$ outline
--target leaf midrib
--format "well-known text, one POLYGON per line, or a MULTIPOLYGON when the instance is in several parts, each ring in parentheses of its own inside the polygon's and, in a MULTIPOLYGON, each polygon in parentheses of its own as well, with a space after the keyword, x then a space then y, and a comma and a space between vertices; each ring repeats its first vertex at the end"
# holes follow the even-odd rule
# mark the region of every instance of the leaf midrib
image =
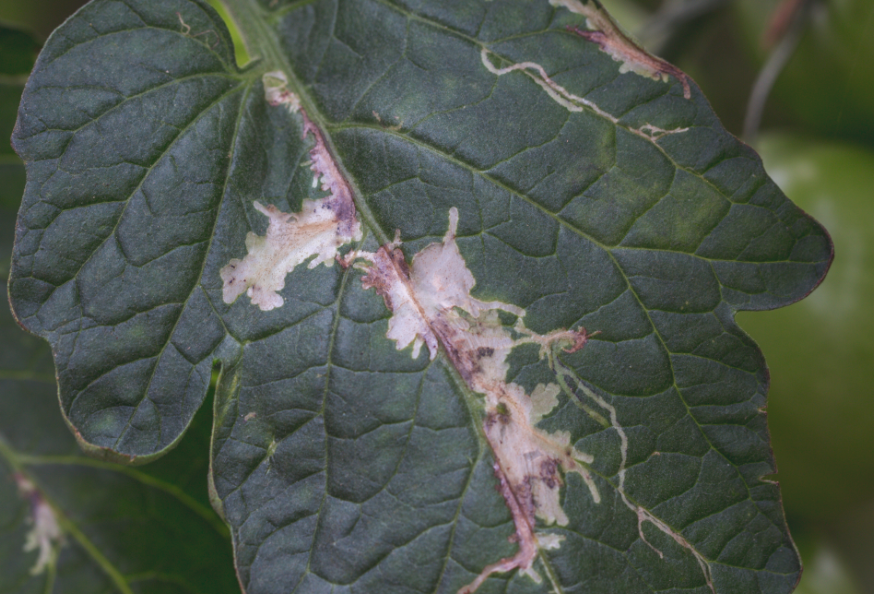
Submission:
MULTIPOLYGON (((257 70, 272 69, 276 64, 288 76, 288 85, 298 96, 307 114, 322 131, 325 143, 338 168, 352 189, 353 199, 359 216, 377 237, 379 244, 386 244, 389 240, 389 236, 381 227, 366 202, 360 198, 363 194, 357 184, 354 177, 350 175, 342 161, 336 158, 337 152, 330 134, 325 124, 326 120, 299 81, 290 63, 278 48, 273 27, 263 26, 265 21, 260 21, 259 42, 260 49, 269 51, 273 64, 269 63, 257 70), (266 41, 272 41, 272 47, 265 48, 266 41)), ((484 450, 486 441, 483 432, 473 394, 462 380, 457 370, 445 360, 445 356, 441 353, 445 366, 449 371, 470 413, 481 452, 484 450)), ((251 0, 222 0, 230 15, 237 15, 230 5, 235 4, 245 9, 242 5, 251 0)), ((312 550, 303 575, 309 572, 312 555, 312 550)), ((332 345, 337 327, 336 323, 329 337, 332 345)), ((246 33, 242 23, 238 23, 245 39, 246 33)), ((446 550, 447 563, 451 555, 451 549, 446 550)), ((467 488, 461 495, 460 511, 467 488)), ((254 12, 263 16, 259 8, 256 4, 254 12)), ((546 557, 541 557, 543 564, 547 564, 546 557)), ((550 578, 555 572, 549 567, 550 578)), ((469 472, 471 477, 475 468, 471 467, 469 472)), ((250 13, 244 19, 252 17, 250 13)), ((314 543, 317 535, 313 534, 314 543)), ((321 511, 324 500, 319 507, 321 511)), ((250 3, 248 11, 253 7, 250 3)), ((439 587, 439 581, 435 588, 439 587)))

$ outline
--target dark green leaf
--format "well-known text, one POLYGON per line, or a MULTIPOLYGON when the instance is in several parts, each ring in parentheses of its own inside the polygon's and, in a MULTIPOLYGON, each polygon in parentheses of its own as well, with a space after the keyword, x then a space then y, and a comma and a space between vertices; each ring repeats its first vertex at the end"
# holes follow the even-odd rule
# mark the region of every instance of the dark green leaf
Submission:
MULTIPOLYGON (((237 568, 246 592, 456 592, 499 558, 516 554, 513 519, 497 486, 488 436, 497 417, 518 422, 482 386, 443 337, 437 359, 398 350, 386 334, 392 314, 355 267, 299 266, 285 278, 279 301, 259 284, 254 299, 277 307, 265 312, 245 295, 227 304, 222 281, 247 253, 246 233, 264 235, 270 213, 297 212, 322 196, 306 166, 316 133, 304 137, 306 116, 266 102, 263 74, 281 70, 348 181, 365 237, 356 247, 372 253, 399 229, 406 261, 446 233, 450 209, 457 208, 459 251, 476 282, 474 297, 525 310, 524 325, 540 334, 581 325, 599 333, 581 351, 540 356, 535 344, 512 350, 506 379, 532 394, 539 384, 563 384, 557 407, 539 425, 539 433, 566 431, 574 448, 591 456, 592 496, 580 469, 558 478, 568 525, 537 528, 564 539, 557 549, 540 548, 534 568, 543 580, 538 584, 522 572, 496 573, 480 592, 790 592, 800 569, 773 483, 762 479, 774 471, 764 413, 767 373, 758 347, 733 323, 735 310, 773 308, 801 298, 821 280, 832 255, 824 229, 792 205, 765 174, 756 154, 725 132, 698 89, 669 65, 650 61, 646 67, 658 80, 627 72, 598 46, 630 52, 625 40, 582 31, 586 18, 542 0, 291 2, 226 0, 257 63, 239 72, 227 30, 212 9, 193 0, 100 0, 86 6, 48 41, 27 88, 14 141, 30 173, 19 225, 10 290, 18 320, 54 345, 62 408, 87 450, 99 456, 148 461, 172 447, 203 400, 214 360, 220 362, 212 468, 214 503, 233 528, 237 568)), ((468 307, 474 330, 509 336, 514 316, 501 317, 504 329, 489 326, 468 307)), ((595 11, 588 21, 606 31, 610 21, 595 11)), ((511 489, 520 503, 534 505, 518 483, 511 489)))
MULTIPOLYGON (((198 416, 180 447, 145 472, 89 459, 82 454, 58 412, 51 353, 42 341, 21 331, 7 311, 0 311, 0 544, 0 591, 15 594, 38 592, 85 594, 104 592, 228 594, 237 590, 227 530, 208 505, 206 478, 211 423, 208 413, 198 416), (38 562, 42 549, 25 546, 32 533, 40 530, 49 537, 44 544, 45 564, 38 562), (58 538, 51 538, 54 520, 59 531, 58 538)), ((13 212, 0 208, 0 257, 5 267, 10 255, 13 212)))

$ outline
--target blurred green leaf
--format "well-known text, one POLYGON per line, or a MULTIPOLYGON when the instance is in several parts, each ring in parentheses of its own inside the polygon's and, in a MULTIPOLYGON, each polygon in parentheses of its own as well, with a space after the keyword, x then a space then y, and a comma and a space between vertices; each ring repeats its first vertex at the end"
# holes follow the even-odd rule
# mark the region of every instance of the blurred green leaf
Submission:
POLYGON ((821 537, 810 537, 809 542, 799 542, 800 549, 804 562, 804 571, 799 585, 794 594, 862 594, 861 590, 854 583, 850 573, 840 554, 829 541, 821 537))
MULTIPOLYGON (((777 80, 773 92, 775 101, 802 121, 808 130, 818 132, 829 138, 841 137, 874 144, 874 70, 870 66, 874 60, 874 5, 870 0, 818 1, 794 4, 800 8, 807 6, 805 32, 791 59, 777 80)), ((778 0, 741 0, 733 4, 750 52, 762 63, 773 48, 764 43, 770 31, 782 30, 775 23, 788 24, 792 19, 774 19, 777 14, 787 16, 786 8, 791 4, 778 0), (783 10, 778 13, 777 8, 782 4, 783 10)))
POLYGON ((13 211, 17 208, 25 187, 25 173, 23 165, 12 149, 8 139, 11 137, 25 78, 32 68, 40 44, 28 33, 0 24, 0 207, 13 211))
POLYGON ((7 76, 27 75, 32 68, 41 44, 29 33, 0 23, 0 55, 2 59, 0 63, 0 75, 7 76))
MULTIPOLYGON (((196 450, 197 458, 171 454, 146 472, 88 459, 80 451, 58 413, 53 384, 26 377, 26 372, 0 369, 0 525, 0 591, 16 594, 46 591, 75 594, 111 592, 214 594, 238 592, 227 530, 205 501, 208 442, 200 439, 184 450, 196 450), (40 549, 27 546, 32 534, 44 533, 51 524, 46 518, 56 520, 61 538, 46 541, 47 566, 39 566, 40 549), (182 472, 183 480, 199 488, 181 487, 175 480, 182 472)), ((191 429, 200 435, 208 431, 209 418, 203 415, 191 429)), ((17 346, 8 333, 21 331, 3 324, 3 346, 17 346)))

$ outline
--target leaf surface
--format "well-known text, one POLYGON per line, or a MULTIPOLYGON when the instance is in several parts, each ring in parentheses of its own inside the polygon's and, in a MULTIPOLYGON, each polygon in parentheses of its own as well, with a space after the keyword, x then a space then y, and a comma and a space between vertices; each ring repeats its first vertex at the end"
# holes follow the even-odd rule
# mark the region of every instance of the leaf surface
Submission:
MULTIPOLYGON (((133 469, 85 457, 58 413, 52 354, 44 342, 20 330, 7 310, 0 312, 0 543, 0 591, 11 594, 44 592, 86 594, 102 592, 135 593, 217 594, 238 591, 227 530, 209 506, 206 483, 211 422, 207 414, 196 418, 188 436, 177 450, 146 470, 133 469)), ((15 211, 2 204, 0 251, 4 269, 9 264, 15 211)), ((11 201, 4 188, 0 195, 11 201)))
MULTIPOLYGON (((575 0, 467 2, 383 1, 225 2, 258 62, 240 71, 226 27, 208 6, 188 0, 98 0, 85 7, 50 38, 27 87, 15 135, 15 146, 28 165, 29 181, 19 219, 10 293, 20 323, 53 343, 63 411, 86 450, 103 457, 145 462, 172 448, 203 401, 214 360, 223 366, 215 403, 212 475, 213 502, 232 527, 238 573, 247 592, 457 592, 495 561, 519 551, 520 524, 498 491, 487 427, 496 410, 442 342, 411 357, 390 329, 392 313, 359 266, 295 266, 268 311, 244 294, 228 304, 224 271, 270 238, 267 220, 323 205, 331 179, 347 183, 363 233, 341 247, 373 254, 399 231, 406 266, 430 244, 454 246, 475 281, 471 303, 501 302, 504 313, 524 309, 524 325, 537 336, 584 326, 594 336, 578 352, 545 354, 533 343, 510 349, 504 387, 518 386, 528 399, 541 386, 563 384, 556 406, 536 427, 554 437, 566 431, 571 446, 592 460, 558 478, 566 525, 534 525, 540 542, 531 571, 498 572, 484 580, 479 592, 790 592, 800 566, 783 518, 777 485, 762 478, 774 472, 764 412, 767 374, 761 352, 733 321, 735 310, 775 308, 805 296, 822 279, 832 255, 825 230, 790 203, 766 175, 756 154, 725 132, 697 87, 669 65, 640 56, 614 32, 601 38, 587 30, 575 0), (304 111, 265 97, 264 73, 279 71, 304 111), (313 180, 319 137, 338 174, 313 180), (458 211, 457 239, 446 232, 451 209, 458 211)), ((473 328, 508 336, 516 317, 501 313, 502 328, 472 320, 473 328)), ((610 32, 610 20, 598 11, 589 20, 610 32)))

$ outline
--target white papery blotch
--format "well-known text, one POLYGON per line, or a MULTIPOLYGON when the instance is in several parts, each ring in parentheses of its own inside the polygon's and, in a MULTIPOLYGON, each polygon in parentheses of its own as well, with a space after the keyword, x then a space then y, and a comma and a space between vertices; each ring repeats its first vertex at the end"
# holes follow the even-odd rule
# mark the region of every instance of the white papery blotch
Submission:
POLYGON ((280 71, 272 71, 262 75, 262 82, 264 86, 265 96, 266 101, 272 106, 284 105, 291 113, 297 113, 300 109, 300 101, 298 96, 287 88, 288 80, 284 72, 280 71))
POLYGON ((530 397, 531 403, 530 420, 532 424, 538 423, 543 417, 551 412, 558 403, 557 397, 561 390, 557 384, 551 383, 547 385, 543 384, 538 384, 532 392, 530 397))
POLYGON ((329 193, 327 197, 316 200, 304 200, 300 213, 285 213, 273 206, 254 201, 254 208, 270 220, 264 237, 249 231, 246 237, 247 256, 242 259, 233 259, 219 272, 223 282, 223 302, 230 304, 245 292, 254 304, 266 311, 282 306, 284 301, 279 292, 284 288, 286 275, 303 262, 311 258, 307 268, 311 269, 323 263, 330 267, 343 245, 362 239, 362 232, 353 200, 352 190, 341 174, 325 144, 322 134, 300 107, 299 98, 286 88, 287 80, 283 72, 277 71, 263 75, 265 98, 271 106, 283 106, 291 113, 300 113, 303 119, 303 136, 311 135, 315 141, 310 153, 314 187, 321 183, 321 189, 329 193))

